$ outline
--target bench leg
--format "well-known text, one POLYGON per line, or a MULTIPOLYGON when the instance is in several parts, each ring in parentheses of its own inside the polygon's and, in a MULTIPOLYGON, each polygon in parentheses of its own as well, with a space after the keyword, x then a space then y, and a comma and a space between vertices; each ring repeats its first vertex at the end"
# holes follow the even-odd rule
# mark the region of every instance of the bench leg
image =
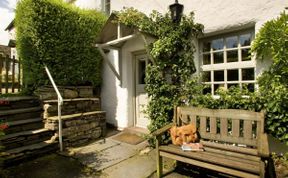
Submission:
POLYGON ((157 136, 156 139, 156 162, 157 166, 156 164, 157 168, 157 177, 160 178, 162 177, 163 169, 163 163, 162 159, 163 159, 161 155, 160 157, 159 145, 160 147, 161 140, 161 136, 157 136))
POLYGON ((162 177, 163 171, 163 163, 162 158, 159 154, 159 151, 157 154, 157 177, 160 178, 162 177))

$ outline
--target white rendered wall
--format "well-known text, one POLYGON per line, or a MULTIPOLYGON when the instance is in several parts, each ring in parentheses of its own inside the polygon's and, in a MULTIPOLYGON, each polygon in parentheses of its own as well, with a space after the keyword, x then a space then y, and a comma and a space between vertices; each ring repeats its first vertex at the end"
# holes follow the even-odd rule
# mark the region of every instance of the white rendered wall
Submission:
MULTIPOLYGON (((196 22, 202 23, 205 27, 205 33, 217 32, 225 29, 229 29, 232 27, 237 27, 253 23, 256 23, 256 31, 266 21, 279 15, 284 9, 288 4, 287 0, 220 0, 179 0, 179 4, 180 3, 184 5, 184 13, 195 12, 195 18, 196 22)), ((162 13, 168 12, 168 6, 174 3, 174 0, 144 0, 146 1, 138 0, 113 0, 111 3, 111 10, 120 10, 124 7, 133 7, 147 14, 151 14, 152 10, 156 10, 162 13)))

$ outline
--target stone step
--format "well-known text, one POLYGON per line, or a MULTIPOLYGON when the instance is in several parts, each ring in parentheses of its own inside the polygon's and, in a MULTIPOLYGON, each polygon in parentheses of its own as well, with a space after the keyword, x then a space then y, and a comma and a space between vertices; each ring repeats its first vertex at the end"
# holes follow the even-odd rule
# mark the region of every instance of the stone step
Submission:
POLYGON ((46 140, 41 142, 12 149, 1 152, 0 153, 0 159, 4 160, 3 161, 2 163, 4 167, 14 165, 23 161, 34 158, 45 153, 51 152, 57 150, 58 148, 58 144, 56 141, 50 140, 46 140))
POLYGON ((27 119, 19 120, 15 121, 7 122, 8 124, 8 129, 7 127, 4 131, 5 134, 11 134, 19 132, 27 131, 37 129, 43 128, 44 127, 44 123, 42 119, 43 118, 38 117, 37 118, 27 119))
POLYGON ((39 106, 35 107, 25 108, 12 109, 6 110, 0 110, 0 118, 2 121, 3 122, 10 122, 14 121, 23 120, 25 118, 31 118, 40 117, 42 112, 42 108, 39 106))
MULTIPOLYGON (((93 111, 95 112, 77 113, 78 114, 65 115, 61 117, 62 121, 62 128, 63 141, 65 142, 65 146, 74 146, 83 144, 99 138, 106 135, 106 112, 104 111, 93 111)), ((45 128, 58 132, 58 118, 59 117, 55 116, 54 117, 50 117, 46 119, 45 120, 45 128)))
POLYGON ((6 135, 0 137, 0 146, 1 146, 5 147, 2 149, 6 150, 14 148, 21 147, 27 145, 37 143, 46 140, 50 139, 54 134, 54 132, 47 129, 41 128, 43 129, 32 130, 24 131, 6 135))
POLYGON ((40 100, 36 97, 26 96, 20 96, 18 97, 13 97, 1 98, 0 101, 0 110, 9 110, 14 109, 27 108, 39 106, 41 104, 40 100))
MULTIPOLYGON (((90 112, 95 111, 99 111, 101 110, 100 99, 98 98, 77 98, 73 99, 64 99, 63 106, 61 107, 61 111, 62 115, 68 115, 77 113, 90 112)), ((43 102, 44 115, 44 119, 45 118, 56 116, 58 115, 58 100, 47 100, 43 102)))

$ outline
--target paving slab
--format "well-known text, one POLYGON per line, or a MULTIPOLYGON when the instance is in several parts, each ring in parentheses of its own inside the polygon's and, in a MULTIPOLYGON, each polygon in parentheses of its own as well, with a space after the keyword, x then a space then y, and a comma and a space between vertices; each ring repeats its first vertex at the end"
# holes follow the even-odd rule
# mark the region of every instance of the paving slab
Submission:
POLYGON ((153 150, 149 152, 150 153, 139 155, 141 154, 138 154, 132 157, 113 166, 109 167, 101 172, 101 174, 100 178, 127 178, 144 178, 148 177, 153 174, 156 170, 156 150, 153 150))
POLYGON ((113 147, 117 145, 120 145, 120 143, 112 140, 110 139, 102 139, 98 141, 85 146, 84 146, 73 148, 68 149, 68 152, 73 155, 76 155, 76 158, 78 154, 80 155, 92 153, 100 152, 109 148, 113 147))
POLYGON ((76 158, 83 164, 95 170, 96 171, 100 171, 108 167, 112 166, 137 154, 137 152, 135 149, 128 147, 124 145, 118 144, 102 151, 97 151, 97 150, 87 153, 79 153, 79 151, 76 155, 76 158))

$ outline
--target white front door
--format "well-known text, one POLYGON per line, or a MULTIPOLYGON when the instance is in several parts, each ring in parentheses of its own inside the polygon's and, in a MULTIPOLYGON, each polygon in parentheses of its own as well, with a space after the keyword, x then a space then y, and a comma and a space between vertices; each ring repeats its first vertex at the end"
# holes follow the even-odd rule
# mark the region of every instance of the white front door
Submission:
POLYGON ((147 64, 148 61, 147 56, 146 54, 142 54, 140 55, 136 55, 135 58, 135 91, 135 101, 136 99, 135 106, 135 117, 136 117, 135 121, 135 125, 136 127, 147 128, 149 121, 147 115, 146 113, 145 115, 146 106, 148 102, 148 96, 146 92, 145 91, 145 71, 147 64))

